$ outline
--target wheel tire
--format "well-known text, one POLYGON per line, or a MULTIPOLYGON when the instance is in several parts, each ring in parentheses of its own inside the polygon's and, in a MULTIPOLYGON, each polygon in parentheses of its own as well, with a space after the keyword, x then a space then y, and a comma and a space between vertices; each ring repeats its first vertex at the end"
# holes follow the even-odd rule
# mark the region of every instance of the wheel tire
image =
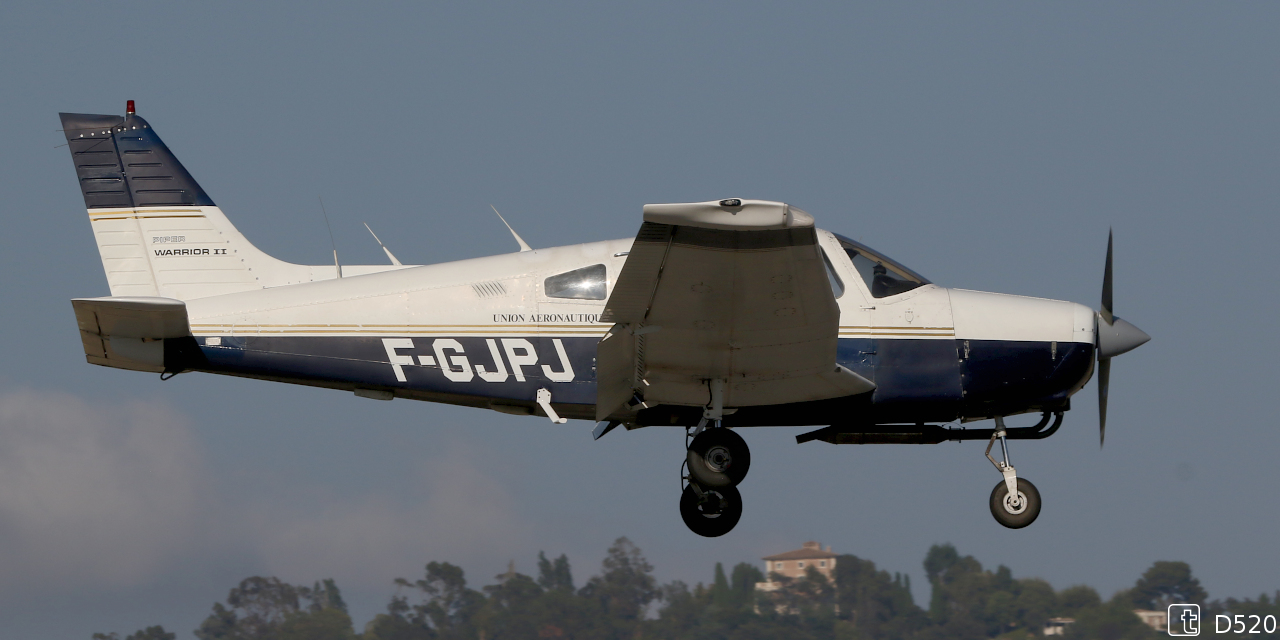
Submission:
POLYGON ((689 472, 700 486, 715 488, 737 486, 746 476, 750 467, 750 454, 748 446, 741 436, 730 430, 720 427, 705 430, 693 439, 689 447, 687 457, 689 472))
POLYGON ((1008 499, 1008 490, 1004 481, 999 482, 991 493, 989 505, 993 516, 1001 525, 1011 529, 1017 529, 1025 527, 1033 523, 1037 518, 1041 509, 1041 498, 1036 487, 1029 481, 1018 477, 1017 482, 1018 494, 1026 503, 1020 507, 1008 499))
POLYGON ((680 500, 680 513, 687 527, 696 534, 706 537, 719 537, 732 530, 740 519, 742 511, 742 502, 741 495, 735 487, 708 488, 704 489, 704 499, 700 500, 692 486, 686 486, 680 500))

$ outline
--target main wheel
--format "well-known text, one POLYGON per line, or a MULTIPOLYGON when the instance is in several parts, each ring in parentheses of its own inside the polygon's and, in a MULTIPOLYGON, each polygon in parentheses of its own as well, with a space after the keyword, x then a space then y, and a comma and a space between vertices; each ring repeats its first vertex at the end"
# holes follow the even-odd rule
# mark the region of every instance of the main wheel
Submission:
POLYGON ((1037 518, 1041 509, 1041 498, 1035 486, 1029 481, 1022 478, 1017 478, 1017 496, 1011 496, 1003 479, 993 490, 990 497, 990 509, 996 521, 1007 528, 1016 529, 1025 527, 1033 523, 1037 518))
POLYGON ((688 450, 687 457, 689 472, 701 486, 714 488, 736 486, 745 478, 750 466, 750 457, 749 448, 741 436, 728 429, 720 427, 705 430, 693 439, 688 450))
POLYGON ((731 486, 727 487, 704 489, 701 499, 692 486, 686 486, 680 500, 680 513, 687 527, 696 534, 706 537, 716 537, 724 535, 733 529, 739 521, 742 511, 742 502, 740 494, 737 489, 731 486))

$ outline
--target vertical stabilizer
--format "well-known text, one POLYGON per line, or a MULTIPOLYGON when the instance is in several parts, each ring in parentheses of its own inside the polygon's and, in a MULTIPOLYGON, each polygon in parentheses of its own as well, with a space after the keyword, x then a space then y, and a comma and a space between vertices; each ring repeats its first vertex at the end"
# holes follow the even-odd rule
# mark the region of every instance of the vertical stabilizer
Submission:
MULTIPOLYGON (((337 269, 334 265, 308 266, 279 261, 256 248, 236 229, 143 118, 133 113, 132 102, 126 116, 61 113, 60 117, 109 284, 112 296, 158 296, 184 300, 337 277, 337 269)), ((346 275, 394 269, 399 266, 341 267, 346 275)))

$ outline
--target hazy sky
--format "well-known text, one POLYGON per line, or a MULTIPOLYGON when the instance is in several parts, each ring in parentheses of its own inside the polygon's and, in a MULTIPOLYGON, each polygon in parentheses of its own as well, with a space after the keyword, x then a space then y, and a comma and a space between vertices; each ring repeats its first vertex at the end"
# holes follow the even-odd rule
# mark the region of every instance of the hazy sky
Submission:
POLYGON ((937 541, 1061 588, 1084 581, 1107 595, 1128 585, 1155 560, 1188 560, 1214 598, 1280 589, 1278 431, 1269 409, 1280 386, 1275 333, 1280 150, 1280 4, 1252 2, 712 4, 334 5, 102 3, 0 6, 0 98, 8 143, 0 157, 0 296, 6 347, 0 366, 0 637, 73 638, 160 623, 186 636, 240 578, 262 573, 301 583, 335 577, 359 626, 387 603, 395 576, 417 577, 428 560, 455 561, 480 585, 507 566, 532 573, 537 552, 568 553, 580 585, 616 536, 631 536, 665 580, 708 581, 714 562, 754 561, 813 539, 913 576, 917 600, 927 602, 922 556, 937 541), (344 264, 386 260, 360 223, 368 222, 404 262, 439 262, 515 250, 515 244, 488 207, 493 203, 534 248, 635 235, 643 204, 743 197, 788 201, 812 213, 822 227, 863 240, 944 285, 1098 303, 1107 229, 1116 229, 1116 312, 1153 335, 1152 343, 1114 361, 1108 445, 1099 451, 1094 385, 1079 394, 1062 430, 1049 440, 1013 443, 1013 462, 1041 489, 1045 511, 1031 528, 1012 532, 995 524, 985 503, 999 476, 982 456, 983 443, 901 446, 795 445, 795 428, 747 430, 754 461, 741 525, 720 540, 690 534, 677 515, 682 432, 655 428, 590 439, 591 426, 406 401, 374 402, 343 393, 189 373, 171 380, 86 365, 68 298, 109 294, 56 113, 122 113, 129 98, 235 224, 260 248, 287 261, 323 264, 331 252, 316 196, 324 197, 344 264))

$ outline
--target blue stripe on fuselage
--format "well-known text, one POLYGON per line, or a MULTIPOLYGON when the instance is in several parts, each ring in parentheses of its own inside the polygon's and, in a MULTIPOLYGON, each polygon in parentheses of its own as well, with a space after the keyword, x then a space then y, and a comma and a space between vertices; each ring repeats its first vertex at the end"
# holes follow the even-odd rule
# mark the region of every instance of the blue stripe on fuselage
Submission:
POLYGON ((249 337, 221 337, 219 346, 209 346, 206 338, 203 350, 210 371, 294 381, 304 384, 326 381, 344 387, 401 389, 425 392, 533 402, 539 388, 552 388, 555 403, 593 405, 595 401, 594 349, 600 338, 584 337, 551 338, 534 336, 427 338, 392 338, 411 341, 412 347, 394 349, 396 355, 411 358, 413 363, 400 365, 401 381, 390 360, 383 337, 280 337, 253 336, 249 337), (564 350, 573 378, 568 382, 555 382, 549 377, 569 377, 557 348, 557 341, 564 350), (434 349, 436 340, 456 341, 462 348, 434 349), (510 355, 533 361, 519 367, 519 376, 512 366, 510 355), (477 369, 501 379, 486 382, 477 369), (492 341, 501 361, 495 362, 488 342, 492 341), (494 375, 505 370, 505 376, 494 375))
MULTIPOLYGON (((419 394, 475 398, 478 404, 493 400, 532 404, 539 388, 551 389, 554 404, 583 405, 584 411, 595 403, 595 351, 599 338, 526 336, 389 338, 366 336, 305 337, 285 336, 222 336, 217 347, 198 337, 204 361, 187 365, 191 369, 339 388, 381 388, 419 394), (401 382, 383 340, 410 340, 411 347, 394 349, 395 355, 410 358, 412 363, 400 365, 401 382), (563 348, 573 379, 567 382, 553 381, 568 377, 556 343, 563 348), (456 341, 461 349, 435 349, 437 340, 456 341), (523 381, 517 380, 510 356, 521 362, 523 381), (495 381, 485 381, 476 369, 481 368, 495 381)), ((858 419, 878 422, 950 421, 960 417, 1015 413, 1062 403, 1086 381, 1092 367, 1092 345, 1074 343, 970 341, 954 340, 847 338, 838 340, 837 362, 878 384, 870 398, 864 397, 788 405, 786 424, 829 424, 856 411, 858 419), (805 410, 806 405, 825 407, 816 413, 805 410)), ((781 425, 785 417, 764 408, 742 408, 737 415, 742 424, 756 424, 758 419, 781 425)))

